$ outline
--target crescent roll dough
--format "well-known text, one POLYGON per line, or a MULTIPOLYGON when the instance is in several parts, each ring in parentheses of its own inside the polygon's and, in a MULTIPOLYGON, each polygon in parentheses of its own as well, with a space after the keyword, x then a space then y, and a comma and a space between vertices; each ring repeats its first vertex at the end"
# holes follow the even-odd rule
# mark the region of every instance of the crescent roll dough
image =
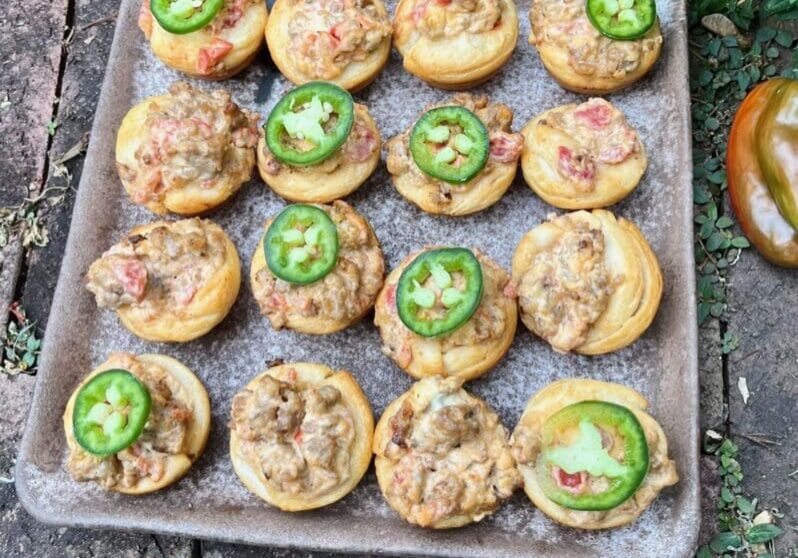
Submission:
POLYGON ((87 275, 87 288, 94 293, 99 307, 114 309, 125 327, 143 339, 162 342, 184 342, 203 336, 224 319, 237 298, 240 286, 240 260, 234 244, 219 226, 209 221, 195 218, 172 222, 160 221, 136 227, 123 239, 92 264, 87 275))
POLYGON ((505 355, 513 341, 517 324, 517 313, 515 284, 504 270, 479 250, 473 251, 481 265, 483 280, 483 293, 481 302, 469 320, 452 332, 436 337, 424 337, 413 332, 403 324, 397 313, 396 302, 396 288, 402 272, 414 259, 429 248, 415 252, 404 259, 397 268, 390 272, 376 301, 374 322, 380 331, 384 353, 415 379, 436 375, 456 376, 466 381, 479 377, 491 368, 505 355))
POLYGON ((524 490, 534 505, 554 521, 567 526, 583 529, 605 529, 619 527, 633 522, 647 509, 663 488, 676 484, 678 479, 675 463, 668 456, 668 443, 662 428, 646 411, 648 403, 641 394, 625 386, 588 379, 563 379, 548 385, 530 399, 511 439, 513 453, 524 481, 524 490), (542 448, 541 432, 544 424, 549 417, 565 407, 584 401, 600 401, 609 402, 626 407, 635 415, 643 429, 649 447, 649 470, 644 480, 633 496, 615 508, 603 511, 582 511, 565 508, 549 499, 542 490, 535 469, 538 456, 542 448))
POLYGON ((521 162, 524 178, 534 192, 550 205, 566 209, 591 209, 612 205, 627 196, 638 184, 646 169, 647 161, 645 150, 636 131, 630 126, 621 112, 604 99, 596 98, 580 104, 570 104, 549 110, 533 118, 522 131, 525 139, 521 162))
POLYGON ((484 401, 461 389, 462 378, 431 377, 420 380, 387 407, 376 427, 374 439, 375 467, 379 486, 387 502, 401 517, 412 524, 437 529, 455 528, 481 520, 495 511, 510 497, 521 480, 510 451, 507 433, 496 413, 484 401))
POLYGON ((394 17, 395 45, 402 56, 405 70, 436 87, 459 90, 471 88, 487 80, 505 64, 514 50, 518 36, 518 22, 516 8, 513 0, 400 0, 394 17))
POLYGON ((331 156, 318 164, 303 166, 292 166, 279 162, 269 150, 262 134, 257 147, 257 161, 260 174, 265 183, 280 196, 294 202, 315 203, 327 203, 349 195, 362 185, 374 171, 379 163, 381 151, 381 137, 375 122, 364 105, 355 103, 355 121, 351 132, 345 143, 331 156))
POLYGON ((226 79, 238 73, 250 64, 255 57, 263 41, 263 35, 268 17, 266 3, 258 0, 228 0, 212 22, 202 29, 186 34, 173 34, 163 29, 152 15, 149 8, 150 0, 142 0, 139 18, 139 26, 149 41, 153 53, 168 66, 191 76, 213 80, 226 79))
MULTIPOLYGON (((371 308, 383 283, 384 271, 384 261, 379 242, 367 220, 346 203, 339 200, 330 205, 318 206, 328 213, 337 227, 339 240, 339 252, 337 264, 327 276, 311 284, 292 284, 276 278, 267 266, 262 237, 253 255, 250 271, 250 284, 261 311, 269 320, 274 329, 285 328, 308 334, 326 334, 339 331, 359 321, 371 308)), ((271 222, 264 225, 264 236, 271 222)))
POLYGON ((108 360, 85 377, 69 399, 63 417, 63 422, 69 453, 67 468, 73 478, 80 481, 93 480, 108 490, 133 495, 150 493, 166 487, 181 479, 204 450, 210 432, 211 414, 207 392, 198 378, 180 362, 168 356, 149 354, 137 356, 125 353, 112 353, 108 360), (102 372, 116 368, 127 370, 143 382, 150 392, 152 401, 150 416, 165 413, 173 417, 180 416, 179 425, 166 434, 150 425, 169 425, 166 421, 150 421, 137 441, 129 448, 106 458, 102 458, 89 454, 77 443, 73 431, 73 412, 78 392, 91 379, 102 372), (160 440, 158 446, 171 445, 175 451, 164 451, 163 446, 156 450, 152 446, 157 436, 160 440))
POLYGON ((116 139, 116 166, 125 190, 133 203, 141 205, 158 214, 171 212, 183 215, 195 215, 207 212, 226 201, 250 178, 255 162, 255 148, 259 135, 257 128, 258 115, 239 108, 224 89, 206 92, 182 81, 170 85, 168 94, 148 98, 131 108, 121 122, 116 139))
POLYGON ((370 465, 374 423, 368 400, 353 376, 347 371, 334 371, 325 365, 309 363, 291 363, 271 367, 248 383, 233 399, 230 442, 230 454, 235 472, 247 489, 268 503, 285 511, 299 511, 319 508, 341 499, 354 489, 370 465))
POLYGON ((658 20, 641 39, 626 41, 613 40, 600 34, 587 17, 585 0, 534 0, 530 11, 531 31, 528 42, 536 47, 542 63, 561 86, 576 93, 602 95, 627 87, 640 79, 653 67, 660 55, 663 39, 658 20))
POLYGON ((661 299, 663 284, 662 276, 656 257, 640 231, 635 225, 604 210, 596 210, 592 212, 580 211, 553 218, 528 232, 519 243, 512 260, 512 278, 518 283, 521 318, 527 328, 548 342, 559 352, 573 351, 584 354, 601 354, 615 351, 632 343, 646 330, 653 320, 661 299))
POLYGON ((276 0, 265 33, 272 59, 285 77, 297 85, 316 80, 330 81, 350 91, 357 91, 373 81, 387 62, 390 52, 392 30, 388 14, 381 0, 349 0, 342 2, 331 0, 276 0))

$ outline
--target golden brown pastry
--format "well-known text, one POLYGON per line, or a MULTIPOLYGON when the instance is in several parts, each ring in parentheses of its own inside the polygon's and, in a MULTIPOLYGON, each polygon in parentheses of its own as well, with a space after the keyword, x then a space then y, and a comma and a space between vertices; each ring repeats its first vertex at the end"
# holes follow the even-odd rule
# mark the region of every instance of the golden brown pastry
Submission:
POLYGON ((86 287, 94 294, 98 307, 113 309, 127 329, 143 339, 165 342, 184 342, 200 337, 208 332, 225 318, 237 297, 240 285, 240 262, 235 246, 221 228, 210 221, 196 218, 172 222, 160 221, 136 227, 92 264, 86 276, 86 287))
POLYGON ((641 39, 633 40, 613 40, 601 34, 587 18, 585 0, 534 0, 530 11, 531 31, 528 42, 537 48, 541 61, 549 72, 564 88, 581 94, 600 95, 616 91, 632 84, 642 78, 653 66, 659 58, 663 40, 658 20, 641 39))
POLYGON ((159 214, 171 212, 183 215, 195 215, 209 211, 229 199, 251 175, 255 162, 255 147, 258 140, 257 115, 242 109, 232 102, 230 94, 223 90, 205 92, 182 81, 171 85, 167 94, 149 98, 133 107, 125 116, 118 130, 116 146, 116 164, 120 178, 131 201, 159 214))
MULTIPOLYGON (((286 328, 303 333, 316 334, 327 334, 341 330, 357 322, 371 309, 383 283, 384 273, 384 259, 379 243, 369 223, 349 205, 342 201, 335 201, 332 205, 316 206, 324 211, 333 222, 337 231, 338 247, 337 259, 331 270, 321 279, 307 284, 293 283, 276 277, 267 264, 264 248, 264 238, 259 242, 252 259, 250 274, 251 289, 262 312, 267 317, 275 330, 286 328)), ((268 221, 264 228, 267 232, 272 221, 268 221)))
POLYGON ((69 453, 66 468, 71 477, 78 481, 92 481, 106 489, 132 495, 149 493, 169 486, 183 477, 203 451, 209 435, 211 418, 210 406, 206 390, 198 378, 185 366, 169 356, 148 354, 137 356, 127 353, 118 352, 110 354, 108 360, 87 375, 69 399, 63 419, 69 453), (113 369, 125 370, 139 380, 150 394, 149 418, 142 432, 133 444, 114 454, 102 457, 89 453, 77 442, 74 431, 73 414, 78 393, 89 381, 101 373, 113 369))
POLYGON ((518 36, 518 21, 514 0, 400 0, 394 18, 395 46, 403 57, 404 69, 436 87, 447 89, 466 89, 471 88, 487 80, 505 64, 514 50, 518 36))
POLYGON ((521 319, 528 329, 549 343, 555 351, 588 354, 601 354, 615 351, 632 343, 646 330, 653 320, 660 303, 663 285, 662 275, 655 255, 640 231, 635 225, 604 210, 595 210, 591 213, 582 210, 554 217, 528 232, 519 243, 512 260, 512 275, 518 286, 521 319))
MULTIPOLYGON (((515 176, 523 144, 523 135, 511 131, 513 114, 510 108, 503 104, 489 102, 487 97, 462 93, 455 95, 451 100, 426 107, 425 113, 438 107, 462 107, 475 114, 485 127, 489 137, 489 155, 483 168, 472 178, 464 183, 448 182, 434 177, 421 170, 414 159, 409 146, 413 125, 387 142, 387 168, 399 193, 414 204, 428 213, 460 216, 478 212, 496 203, 510 186, 515 176)), ((462 130, 456 125, 449 125, 450 132, 446 141, 437 146, 439 152, 445 149, 454 149, 453 145, 462 130)), ((455 167, 465 156, 455 151, 457 158, 450 164, 455 167)))
POLYGON ((257 161, 260 174, 265 183, 280 196, 294 202, 317 203, 326 203, 345 197, 359 188, 371 175, 379 165, 382 144, 380 133, 366 106, 356 103, 354 124, 346 141, 333 155, 319 163, 306 166, 295 166, 282 163, 270 152, 262 134, 257 147, 257 161))
POLYGON ((624 115, 610 103, 600 98, 594 98, 580 104, 570 104, 546 111, 532 119, 522 131, 525 141, 521 159, 521 166, 525 180, 533 191, 549 204, 563 209, 591 209, 609 206, 626 197, 639 183, 647 167, 646 153, 638 134, 628 123, 624 115))
POLYGON ((344 370, 335 372, 323 364, 293 363, 273 366, 255 378, 233 397, 232 407, 230 453, 234 469, 241 482, 253 493, 268 503, 286 511, 298 511, 319 508, 341 499, 354 489, 367 470, 370 462, 374 427, 371 409, 365 395, 351 374, 344 370))
POLYGON ((641 394, 625 386, 586 379, 564 379, 548 385, 531 398, 512 436, 512 451, 523 479, 524 490, 535 506, 556 522, 568 526, 583 529, 609 529, 632 523, 646 510, 662 489, 679 482, 675 464, 668 456, 668 443, 662 428, 646 411, 648 403, 641 394), (572 467, 573 473, 562 469, 556 463, 572 467), (551 496, 565 504, 555 503, 551 496))
POLYGON ((258 0, 225 0, 223 7, 207 25, 195 31, 184 34, 174 34, 164 29, 150 11, 150 0, 142 0, 138 24, 147 39, 155 56, 171 68, 191 76, 213 80, 226 79, 238 73, 249 65, 255 57, 263 41, 263 35, 268 17, 266 3, 258 0))
POLYGON ((389 505, 405 520, 416 525, 438 529, 454 528, 478 521, 491 514, 507 500, 521 481, 508 442, 508 434, 497 415, 485 402, 461 389, 462 379, 431 377, 420 380, 387 407, 376 427, 374 439, 375 466, 379 486, 389 505))
MULTIPOLYGON (((479 377, 496 365, 507 352, 514 338, 517 324, 516 285, 507 272, 479 250, 472 251, 480 265, 482 274, 482 299, 469 319, 452 331, 435 337, 425 337, 409 329, 399 317, 397 306, 397 285, 403 272, 415 259, 437 247, 429 247, 408 255, 388 276, 376 302, 374 323, 379 328, 382 342, 382 351, 411 376, 418 379, 430 376, 455 376, 465 381, 479 377)), ((459 273, 452 273, 455 284, 463 281, 459 273)))
POLYGON ((276 0, 266 30, 266 40, 273 60, 283 75, 297 85, 316 80, 330 81, 350 91, 357 91, 372 82, 387 62, 390 51, 392 28, 388 14, 381 0, 276 0))

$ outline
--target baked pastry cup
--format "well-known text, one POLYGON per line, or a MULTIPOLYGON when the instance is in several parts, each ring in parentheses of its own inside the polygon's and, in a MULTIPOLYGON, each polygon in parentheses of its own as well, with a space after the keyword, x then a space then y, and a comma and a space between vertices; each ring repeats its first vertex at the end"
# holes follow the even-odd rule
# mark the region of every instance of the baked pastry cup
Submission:
POLYGON ((334 371, 325 365, 310 363, 290 363, 271 367, 255 378, 233 397, 230 442, 230 454, 235 472, 246 488, 269 504, 286 511, 310 510, 328 505, 344 497, 355 488, 370 465, 374 427, 373 416, 368 400, 353 376, 348 371, 334 371))
POLYGON ((171 85, 167 94, 148 98, 131 108, 120 124, 116 142, 116 166, 123 185, 131 201, 158 214, 174 213, 182 215, 195 215, 207 212, 228 200, 250 178, 255 162, 255 147, 258 140, 257 115, 240 108, 232 102, 230 94, 223 90, 205 92, 182 81, 171 85))
POLYGON ((375 122, 364 105, 354 103, 355 117, 351 132, 344 143, 333 155, 319 163, 305 166, 297 166, 281 163, 271 152, 266 144, 265 137, 261 135, 257 149, 257 163, 261 178, 278 195, 291 201, 309 203, 327 203, 347 196, 359 188, 371 175, 379 165, 382 144, 380 134, 375 122))
POLYGON ((282 74, 293 83, 300 84, 316 80, 330 81, 349 91, 356 91, 365 87, 375 79, 387 62, 390 52, 392 29, 388 13, 381 0, 357 0, 347 3, 335 2, 331 0, 276 0, 265 33, 272 59, 282 74))
POLYGON ((156 57, 169 67, 191 76, 211 80, 226 79, 240 72, 253 61, 263 41, 263 34, 268 18, 267 3, 255 0, 238 0, 226 1, 225 5, 208 25, 190 33, 174 34, 164 29, 150 12, 150 0, 142 0, 138 23, 156 57))
POLYGON ((532 190, 548 204, 565 209, 591 209, 609 206, 623 199, 638 185, 647 167, 646 153, 638 134, 628 123, 624 115, 610 103, 600 98, 595 98, 583 103, 566 105, 549 110, 533 118, 523 129, 524 143, 521 159, 521 166, 524 178, 532 190))
POLYGON ((512 277, 517 282, 521 319, 528 329, 546 341, 558 352, 574 352, 591 355, 613 352, 630 344, 640 337, 653 321, 662 296, 663 278, 656 257, 640 230, 632 223, 605 210, 594 210, 593 212, 579 211, 552 218, 528 232, 521 240, 512 258, 512 277))
POLYGON ((175 359, 164 355, 146 354, 137 356, 120 352, 111 354, 107 360, 86 376, 70 397, 63 416, 63 421, 69 454, 66 467, 73 479, 80 481, 93 481, 107 490, 133 495, 145 494, 165 488, 181 479, 203 452, 210 432, 211 416, 209 399, 204 386, 191 370, 175 359), (76 400, 81 389, 100 373, 115 369, 125 370, 137 378, 148 390, 151 402, 149 419, 137 440, 130 446, 112 455, 100 457, 87 452, 77 441, 73 421, 76 400))
MULTIPOLYGON (((523 479, 524 491, 535 506, 557 523, 580 529, 606 529, 619 527, 633 522, 647 509, 663 488, 676 484, 678 479, 675 463, 668 456, 668 443, 662 428, 646 411, 648 403, 640 393, 621 385, 587 379, 562 379, 546 386, 530 399, 512 437, 513 455, 523 479), (600 435, 596 449, 603 450, 622 467, 620 480, 601 474, 593 475, 578 465, 579 472, 556 471, 546 456, 551 448, 575 443, 574 438, 581 435, 579 442, 586 442, 582 424, 566 424, 570 420, 586 419, 585 411, 592 411, 593 425, 600 435), (612 499, 621 500, 626 492, 632 492, 620 503, 608 509, 609 498, 597 506, 590 491, 602 487, 616 487, 620 484, 626 484, 612 499), (564 490, 567 505, 581 508, 598 507, 603 510, 573 509, 559 504, 549 497, 552 489, 564 490), (614 424, 600 416, 607 411, 614 424), (553 430, 555 436, 547 440, 553 430)), ((600 474, 608 471, 593 471, 600 474)))
MULTIPOLYGON (((448 101, 427 107, 420 119, 434 110, 445 107, 461 107, 474 114, 484 126, 488 136, 488 155, 483 167, 476 175, 464 182, 456 182, 439 179, 421 169, 410 149, 411 138, 418 121, 403 132, 388 141, 387 169, 398 192, 409 201, 428 213, 460 216, 475 213, 493 205, 504 195, 515 177, 523 144, 523 135, 511 131, 513 115, 512 110, 504 104, 490 103, 486 96, 474 96, 468 93, 459 93, 448 101)), ((452 145, 460 134, 458 126, 450 125, 449 139, 445 142, 431 146, 432 150, 453 149, 452 145)), ((450 166, 454 168, 464 156, 460 153, 450 166)))
MULTIPOLYGON (((265 233, 253 254, 250 270, 250 286, 261 311, 269 320, 272 327, 277 330, 284 328, 307 334, 328 334, 342 330, 356 323, 370 311, 383 283, 384 275, 384 259, 379 243, 368 221, 345 202, 338 200, 331 205, 289 206, 302 208, 307 207, 320 209, 329 216, 337 232, 338 252, 330 271, 320 279, 305 283, 289 282, 276 276, 268 264, 264 247, 265 233)), ((268 233, 273 220, 268 220, 264 227, 264 232, 268 233)))
POLYGON ((194 218, 171 222, 160 221, 136 227, 92 264, 86 276, 87 287, 95 296, 98 306, 114 310, 126 328, 142 339, 161 342, 186 342, 205 335, 225 318, 236 300, 240 286, 240 260, 234 244, 219 226, 210 221, 194 218))
POLYGON ((659 58, 663 40, 658 19, 642 38, 634 40, 615 40, 602 35, 587 17, 585 0, 537 0, 532 3, 530 13, 531 31, 528 42, 536 47, 542 63, 548 71, 563 88, 578 93, 592 95, 604 95, 624 88, 636 82, 649 72, 659 58))
POLYGON ((420 380, 387 407, 376 427, 374 439, 375 469, 381 491, 389 505, 406 521, 424 527, 439 529, 455 528, 479 521, 499 508, 512 494, 521 481, 508 442, 508 434, 496 413, 485 402, 462 389, 460 378, 431 377, 420 380))
POLYGON ((516 45, 518 36, 518 20, 514 0, 479 0, 472 2, 457 0, 450 2, 429 2, 425 0, 399 0, 394 19, 394 44, 403 58, 404 68, 410 73, 438 88, 459 90, 472 88, 488 80, 508 61, 516 45))
POLYGON ((479 377, 496 365, 506 354, 514 339, 517 324, 516 285, 506 271, 479 250, 472 251, 480 265, 482 278, 482 297, 470 318, 450 332, 432 337, 427 337, 414 332, 405 325, 399 315, 397 300, 397 287, 403 272, 419 257, 441 247, 428 247, 410 254, 388 276, 376 302, 374 323, 379 328, 382 342, 382 351, 407 373, 417 379, 438 375, 446 377, 454 376, 466 381, 479 377))

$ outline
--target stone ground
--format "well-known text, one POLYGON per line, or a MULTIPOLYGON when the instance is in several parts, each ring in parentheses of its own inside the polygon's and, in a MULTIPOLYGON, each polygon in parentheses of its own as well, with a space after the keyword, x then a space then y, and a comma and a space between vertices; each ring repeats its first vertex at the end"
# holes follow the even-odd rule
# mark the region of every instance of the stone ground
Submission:
MULTIPOLYGON (((781 524, 786 530, 777 547, 784 552, 798 547, 798 475, 789 475, 798 469, 798 435, 796 401, 798 397, 798 325, 791 302, 798 301, 797 273, 769 266, 754 251, 746 251, 730 277, 729 299, 731 311, 725 322, 713 321, 700 329, 702 431, 711 428, 729 436, 740 445, 746 495, 758 497, 762 504, 786 514, 781 524), (726 330, 740 335, 740 347, 727 356, 721 354, 719 341, 726 330), (745 376, 751 395, 746 405, 737 387, 740 378, 745 376)), ((0 60, 0 136, 7 147, 0 163, 0 207, 13 206, 44 188, 68 185, 64 176, 53 176, 62 156, 88 137, 113 33, 118 3, 111 0, 36 0, 26 3, 7 2, 0 16, 0 60), (53 133, 48 133, 48 121, 58 124, 53 133)), ((148 535, 50 528, 37 523, 19 506, 13 484, 2 479, 13 478, 14 459, 36 377, 0 375, 0 391, 3 395, 0 432, 0 556, 52 556, 211 557, 215 558, 267 556, 286 558, 305 556, 303 552, 254 548, 148 535)), ((0 253, 0 306, 19 299, 31 317, 45 325, 70 223, 74 193, 80 178, 82 158, 77 157, 65 163, 72 176, 71 187, 63 201, 48 211, 49 245, 30 251, 13 242, 0 253)), ((715 460, 705 455, 702 465, 704 492, 704 541, 715 531, 714 504, 718 492, 715 460)), ((0 332, 5 330, 6 312, 0 312, 0 332)))

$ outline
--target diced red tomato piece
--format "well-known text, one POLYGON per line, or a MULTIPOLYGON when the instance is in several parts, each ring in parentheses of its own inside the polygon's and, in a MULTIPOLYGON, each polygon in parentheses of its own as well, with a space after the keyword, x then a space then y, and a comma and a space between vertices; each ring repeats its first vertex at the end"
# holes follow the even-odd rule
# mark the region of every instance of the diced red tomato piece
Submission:
POLYGON ((147 279, 147 271, 142 263, 134 259, 130 259, 116 264, 113 268, 114 274, 116 278, 121 284, 125 292, 131 295, 137 301, 142 300, 146 289, 147 279))
POLYGON ((202 74, 210 74, 215 67, 233 48, 233 44, 217 37, 214 37, 209 47, 200 48, 197 66, 197 70, 202 74))

